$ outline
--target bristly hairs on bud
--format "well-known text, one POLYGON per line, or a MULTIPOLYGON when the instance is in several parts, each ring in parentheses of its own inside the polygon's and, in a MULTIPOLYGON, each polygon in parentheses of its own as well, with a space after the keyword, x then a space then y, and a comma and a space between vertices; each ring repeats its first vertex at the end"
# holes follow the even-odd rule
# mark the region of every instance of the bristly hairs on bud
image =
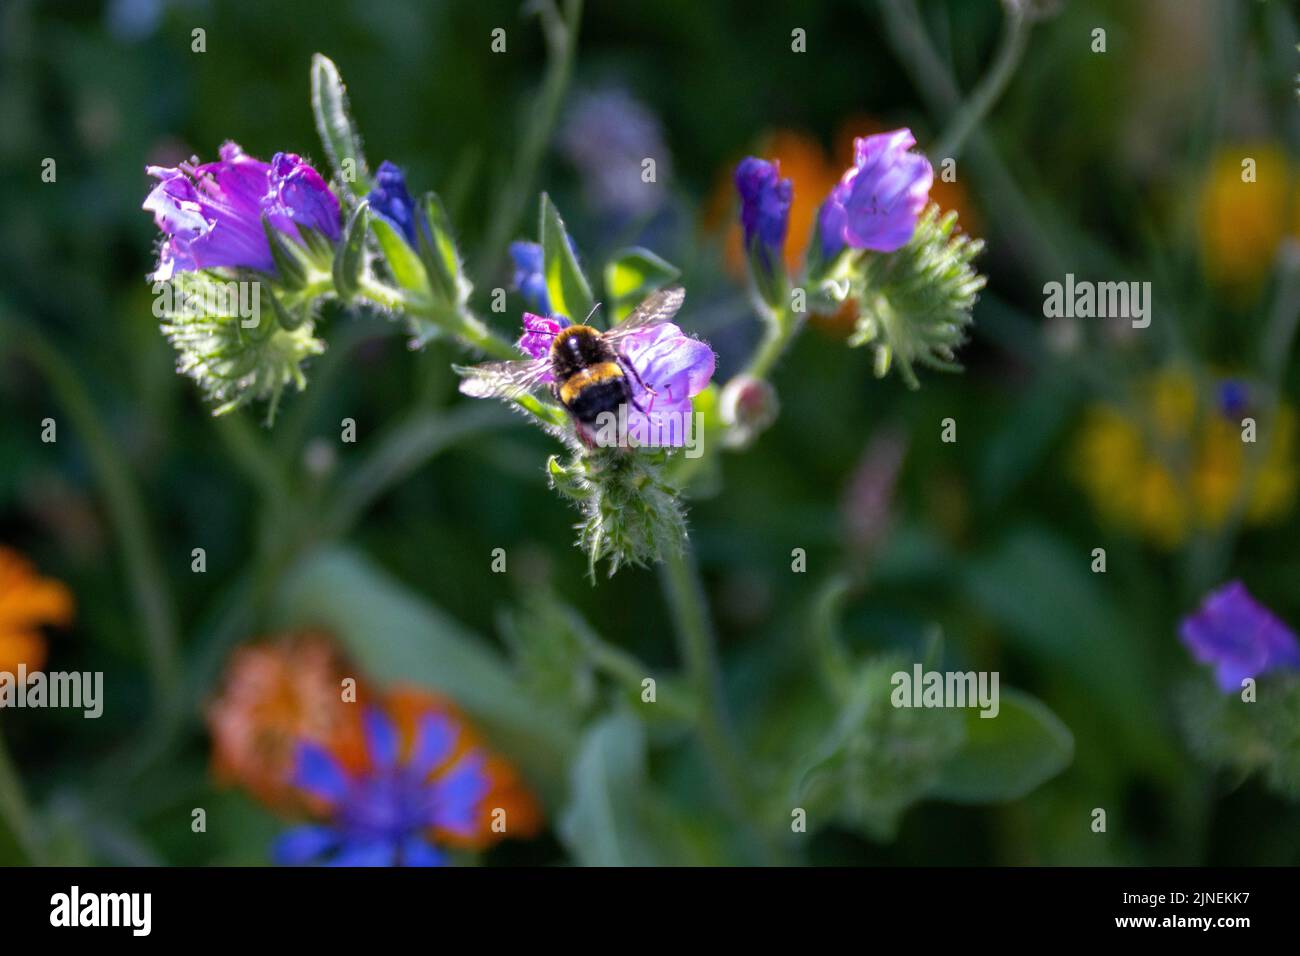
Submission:
POLYGON ((614 448, 578 450, 565 465, 554 455, 546 463, 551 487, 578 504, 584 519, 574 527, 578 530, 577 546, 587 552, 590 577, 595 581, 596 567, 602 560, 607 561, 610 578, 626 563, 643 567, 660 560, 665 553, 682 551, 687 539, 687 523, 677 489, 663 479, 663 466, 669 454, 663 450, 639 449, 635 451, 614 448))
MULTIPOLYGON (((171 303, 162 312, 161 330, 178 352, 178 371, 194 379, 209 400, 217 404, 213 414, 224 415, 252 401, 270 398, 266 422, 273 422, 283 388, 292 383, 300 392, 307 383, 301 367, 306 360, 323 352, 326 344, 313 335, 315 322, 310 309, 303 310, 292 328, 278 318, 284 310, 264 281, 255 284, 259 296, 257 326, 245 328, 238 297, 225 294, 232 282, 206 272, 182 272, 171 278, 171 303), (188 302, 205 302, 203 309, 186 308, 188 302)), ((242 276, 240 282, 255 281, 242 276)))
POLYGON ((847 342, 851 346, 874 345, 876 376, 883 377, 896 359, 905 382, 914 389, 920 386, 912 366, 915 362, 944 371, 960 371, 953 352, 965 339, 965 330, 972 320, 971 311, 986 280, 971 264, 983 249, 983 242, 956 231, 957 213, 953 210, 941 216, 937 204, 931 203, 921 216, 911 240, 895 253, 862 253, 854 264, 851 294, 860 304, 855 330, 847 342))

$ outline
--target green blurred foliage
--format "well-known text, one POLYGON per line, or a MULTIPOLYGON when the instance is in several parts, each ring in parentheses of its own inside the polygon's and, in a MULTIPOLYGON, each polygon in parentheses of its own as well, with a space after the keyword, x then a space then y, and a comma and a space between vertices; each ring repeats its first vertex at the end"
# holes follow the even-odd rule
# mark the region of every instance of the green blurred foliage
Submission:
MULTIPOLYGON (((1287 621, 1300 623, 1294 517, 1229 542, 1199 541, 1168 555, 1097 519, 1069 475, 1070 444, 1083 406, 1175 354, 1230 368, 1254 360, 1272 285, 1244 299, 1210 286, 1199 261, 1194 194, 1216 148, 1263 138, 1300 153, 1300 110, 1294 101, 1296 18, 1283 2, 1073 2, 1034 29, 1022 66, 981 132, 998 165, 971 146, 958 177, 988 245, 979 266, 989 277, 959 375, 923 374, 920 392, 872 376, 868 361, 814 323, 775 373, 782 416, 751 450, 724 458, 716 492, 690 501, 690 527, 721 639, 729 696, 759 755, 776 754, 826 703, 809 678, 811 613, 827 580, 853 561, 840 502, 869 438, 887 424, 909 440, 888 534, 879 541, 839 624, 852 654, 919 656, 928 630, 940 625, 950 666, 995 670, 1048 705, 1074 736, 1073 762, 1045 785, 990 808, 928 800, 864 834, 843 821, 811 829, 809 859, 822 863, 1294 863, 1300 860, 1300 810, 1256 779, 1224 775, 1196 761, 1177 720, 1180 685, 1197 671, 1175 638, 1178 618, 1225 576, 1240 576, 1287 621), (1073 352, 1052 351, 1042 330, 1041 283, 1066 272, 1155 281, 1161 313, 1137 345, 1091 335, 1073 352), (940 443, 940 421, 957 417, 958 443, 940 443), (1092 808, 1108 809, 1108 833, 1090 832, 1092 808), (1088 571, 1095 546, 1108 550, 1106 575, 1088 571), (790 573, 791 549, 807 550, 808 573, 790 573), (1108 53, 1089 51, 1095 26, 1108 30, 1108 53), (1005 178, 1035 212, 1026 222, 1005 178)), ((532 731, 520 686, 552 687, 560 725, 593 703, 580 671, 570 684, 508 669, 500 621, 544 588, 557 628, 589 629, 664 672, 675 666, 671 625, 654 572, 630 569, 592 586, 571 529, 578 516, 548 492, 543 463, 556 446, 516 418, 460 407, 445 342, 413 355, 386 318, 326 314, 328 353, 310 367, 307 393, 286 396, 272 432, 254 411, 215 423, 159 333, 146 280, 156 231, 140 205, 149 186, 144 165, 212 154, 228 138, 262 158, 284 148, 323 161, 308 100, 311 54, 325 51, 344 74, 371 165, 388 157, 405 167, 414 190, 437 189, 473 269, 476 305, 507 335, 522 304, 512 293, 507 316, 487 312, 487 293, 510 282, 508 260, 478 261, 487 211, 508 178, 545 60, 539 29, 515 2, 13 2, 0 12, 0 309, 36 325, 71 366, 143 494, 182 645, 184 710, 201 711, 228 650, 294 616, 328 619, 350 645, 380 647, 385 679, 422 666, 414 642, 472 634, 463 672, 430 674, 503 738, 532 731), (318 554, 274 600, 260 589, 303 544, 337 538, 352 550, 318 554), (530 558, 525 583, 489 571, 496 547, 530 558), (318 512, 328 484, 343 485, 338 512, 318 512), (508 29, 508 55, 489 53, 489 31, 508 29), (358 443, 337 442, 341 419, 357 421, 358 443), (190 573, 190 550, 207 549, 207 573, 190 573), (40 182, 43 158, 57 160, 57 183, 40 182), (194 27, 206 29, 207 53, 190 52, 194 27), (444 420, 435 411, 447 402, 472 418, 444 420)), ((742 365, 759 331, 717 236, 700 225, 732 163, 777 128, 802 129, 829 148, 847 117, 913 127, 923 147, 943 130, 890 43, 877 3, 699 2, 590 3, 579 42, 574 88, 625 87, 660 119, 673 170, 662 209, 644 221, 616 221, 593 205, 573 164, 550 148, 535 182, 562 208, 589 277, 617 249, 641 244, 681 268, 689 296, 682 323, 712 341, 727 375, 742 365), (808 54, 789 53, 790 27, 808 30, 808 54)), ((6 354, 0 368, 0 538, 77 594, 77 624, 50 637, 51 667, 109 672, 106 715, 96 722, 62 711, 4 713, 0 725, 64 860, 195 864, 261 861, 275 821, 241 795, 213 789, 201 725, 185 722, 171 758, 121 785, 114 762, 149 738, 150 677, 127 569, 92 456, 39 367, 6 354), (39 422, 59 417, 59 443, 39 443, 39 422), (207 836, 190 834, 192 807, 209 809, 207 836)), ((659 736, 617 710, 571 735, 504 746, 530 756, 533 785, 572 801, 533 848, 501 847, 497 860, 623 862, 736 859, 698 804, 711 770, 691 747, 654 751, 659 736), (677 810, 634 783, 652 773, 677 810), (601 821, 583 807, 614 807, 618 818, 601 821)), ((999 5, 956 0, 923 5, 940 56, 966 90, 978 81, 998 41, 999 5)), ((532 201, 511 235, 535 238, 532 201)), ((0 827, 0 863, 22 858, 0 827)))

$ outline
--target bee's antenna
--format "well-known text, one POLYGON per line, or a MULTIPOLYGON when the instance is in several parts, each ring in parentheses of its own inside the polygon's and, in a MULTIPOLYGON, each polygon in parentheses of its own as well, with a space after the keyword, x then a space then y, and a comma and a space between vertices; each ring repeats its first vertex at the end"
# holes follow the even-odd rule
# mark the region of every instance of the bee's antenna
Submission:
POLYGON ((600 302, 596 302, 586 318, 585 323, 590 323, 591 319, 601 307, 602 303, 600 302))

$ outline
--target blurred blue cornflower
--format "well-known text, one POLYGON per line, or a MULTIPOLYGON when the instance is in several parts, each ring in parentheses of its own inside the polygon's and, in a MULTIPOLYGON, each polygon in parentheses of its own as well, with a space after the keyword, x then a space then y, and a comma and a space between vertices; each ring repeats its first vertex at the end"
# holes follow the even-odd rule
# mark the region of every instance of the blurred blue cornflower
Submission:
POLYGON ((1210 593, 1197 611, 1182 620, 1180 637, 1197 661, 1215 666, 1217 684, 1225 693, 1240 690, 1244 678, 1256 678, 1274 670, 1300 667, 1300 646, 1294 633, 1268 609, 1255 600, 1240 581, 1233 581, 1210 593))
POLYGON ((902 129, 855 139, 855 160, 825 201, 818 216, 822 257, 829 262, 846 246, 882 252, 893 252, 907 244, 915 231, 918 219, 928 202, 934 172, 926 156, 909 151, 916 141, 910 129, 902 129))
POLYGON ((326 822, 301 825, 281 835, 272 851, 279 865, 322 863, 335 866, 436 866, 448 863, 445 853, 430 841, 435 832, 469 840, 479 832, 484 800, 494 786, 485 753, 477 749, 467 749, 454 759, 459 728, 447 714, 421 713, 407 754, 403 757, 399 727, 384 713, 374 708, 364 713, 363 722, 369 766, 361 771, 349 772, 334 754, 316 743, 299 743, 292 784, 326 810, 326 822))
POLYGON ((269 164, 246 155, 236 143, 228 141, 220 149, 220 161, 194 166, 187 163, 175 168, 150 166, 145 171, 160 181, 147 196, 142 208, 154 213, 157 226, 166 234, 153 280, 167 281, 177 272, 219 268, 251 268, 274 275, 276 270, 269 240, 261 221, 264 215, 274 229, 295 241, 303 240, 302 230, 315 230, 333 243, 340 239, 340 204, 318 172, 294 153, 277 153, 269 164))

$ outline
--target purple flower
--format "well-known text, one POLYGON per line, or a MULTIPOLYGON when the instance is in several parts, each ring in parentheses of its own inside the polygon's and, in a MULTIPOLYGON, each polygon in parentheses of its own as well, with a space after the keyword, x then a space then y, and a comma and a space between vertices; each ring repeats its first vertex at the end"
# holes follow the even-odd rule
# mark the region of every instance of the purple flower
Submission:
POLYGON ((157 226, 167 235, 160 250, 158 267, 152 278, 159 281, 169 280, 175 272, 217 268, 249 268, 274 274, 274 259, 260 218, 265 215, 273 227, 296 241, 302 237, 298 229, 314 229, 336 242, 341 234, 339 203, 317 171, 295 154, 278 152, 269 164, 245 155, 238 145, 229 141, 220 148, 220 161, 196 166, 185 164, 175 168, 149 166, 145 171, 159 180, 142 206, 154 214, 157 226))
POLYGON ((1217 683, 1224 692, 1238 691, 1244 678, 1256 678, 1274 669, 1300 667, 1300 649, 1295 634, 1269 610, 1254 600, 1240 581, 1234 581, 1209 594, 1198 611, 1182 620, 1180 638, 1198 661, 1215 666, 1217 683))
POLYGON ((735 183, 741 198, 741 217, 745 248, 764 273, 770 275, 775 261, 779 261, 785 241, 793 192, 792 181, 779 177, 779 164, 748 156, 738 164, 735 173, 735 183))
MULTIPOLYGON (((632 398, 627 411, 627 433, 641 445, 678 446, 685 444, 686 417, 692 413, 691 399, 708 386, 715 369, 715 355, 709 345, 684 333, 674 323, 664 323, 632 334, 619 345, 620 358, 627 369, 632 398)), ((532 359, 548 357, 555 334, 570 323, 562 317, 554 318, 525 313, 523 319, 524 332, 517 346, 532 359)), ((550 383, 554 379, 548 372, 541 382, 550 383)))
POLYGON ((570 323, 563 317, 548 317, 525 312, 522 321, 524 332, 517 343, 517 347, 534 359, 548 357, 555 334, 570 323))
POLYGON ((418 247, 417 228, 417 211, 415 203, 408 190, 402 169, 386 160, 380 164, 373 178, 373 185, 367 197, 370 209, 403 235, 412 248, 418 247))
POLYGON ((932 166, 923 155, 910 152, 916 141, 910 130, 904 129, 855 139, 855 162, 831 191, 820 212, 819 225, 823 258, 830 260, 846 246, 883 252, 892 252, 907 244, 913 234, 920 214, 926 206, 933 177, 932 166))
POLYGON ((675 324, 666 323, 631 335, 621 346, 622 357, 635 373, 630 378, 632 401, 628 410, 628 434, 641 444, 652 446, 680 446, 685 444, 688 417, 693 411, 691 399, 707 387, 715 370, 715 356, 711 347, 699 340, 686 335, 675 324))
POLYGON ((540 315, 551 315, 551 307, 548 289, 544 273, 544 253, 541 244, 523 241, 517 241, 510 244, 509 253, 515 265, 513 283, 516 289, 522 294, 529 309, 540 315))
POLYGON ((370 767, 351 774, 329 751, 314 743, 299 744, 293 781, 295 786, 327 809, 327 822, 302 825, 282 834, 273 848, 273 857, 281 866, 323 862, 336 866, 435 866, 447 863, 445 855, 428 840, 435 829, 466 837, 475 835, 481 806, 492 785, 486 767, 486 755, 475 749, 467 750, 447 766, 456 749, 457 726, 447 715, 432 713, 421 714, 414 739, 404 759, 398 727, 380 711, 372 708, 363 718, 370 767))

